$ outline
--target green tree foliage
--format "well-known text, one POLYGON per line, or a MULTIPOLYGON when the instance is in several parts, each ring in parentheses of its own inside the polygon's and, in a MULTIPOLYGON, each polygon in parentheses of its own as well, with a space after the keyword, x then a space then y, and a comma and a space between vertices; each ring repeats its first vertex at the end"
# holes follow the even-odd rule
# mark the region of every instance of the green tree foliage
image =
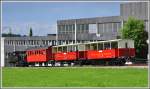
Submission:
POLYGON ((29 36, 33 36, 32 29, 31 27, 30 29, 29 36))
POLYGON ((142 58, 147 58, 148 49, 148 45, 146 41, 148 38, 148 33, 143 29, 145 28, 144 25, 144 21, 140 20, 137 19, 133 17, 129 17, 129 18, 125 24, 124 25, 122 29, 121 30, 121 37, 124 39, 131 39, 135 41, 136 55, 137 57, 142 58))

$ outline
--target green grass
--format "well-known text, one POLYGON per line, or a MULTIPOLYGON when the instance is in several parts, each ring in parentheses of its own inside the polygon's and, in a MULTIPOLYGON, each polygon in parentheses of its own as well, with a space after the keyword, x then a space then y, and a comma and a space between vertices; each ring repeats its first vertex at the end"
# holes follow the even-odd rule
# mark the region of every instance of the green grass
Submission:
POLYGON ((3 87, 147 87, 148 85, 148 69, 146 68, 92 68, 94 67, 88 68, 61 68, 55 67, 57 68, 53 68, 49 67, 51 68, 3 68, 2 72, 3 76, 3 81, 2 83, 3 87))

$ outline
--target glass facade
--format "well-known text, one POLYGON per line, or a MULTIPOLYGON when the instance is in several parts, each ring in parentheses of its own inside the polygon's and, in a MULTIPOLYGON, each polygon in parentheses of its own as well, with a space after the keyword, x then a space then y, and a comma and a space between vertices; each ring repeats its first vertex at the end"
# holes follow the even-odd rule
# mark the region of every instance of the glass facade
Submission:
POLYGON ((89 33, 97 33, 97 24, 89 24, 89 33))
POLYGON ((108 33, 117 33, 121 27, 121 22, 115 22, 111 23, 99 23, 98 25, 98 29, 97 33, 99 34, 108 33))
MULTIPOLYGON (((58 34, 66 34, 75 33, 75 24, 72 24, 68 25, 58 25, 58 34)), ((77 33, 88 33, 89 27, 89 25, 87 24, 77 24, 77 33)))
POLYGON ((88 32, 89 28, 88 24, 77 24, 77 33, 87 33, 88 32))
POLYGON ((74 24, 71 24, 67 25, 58 25, 58 34, 68 34, 76 32, 75 31, 75 25, 74 24))

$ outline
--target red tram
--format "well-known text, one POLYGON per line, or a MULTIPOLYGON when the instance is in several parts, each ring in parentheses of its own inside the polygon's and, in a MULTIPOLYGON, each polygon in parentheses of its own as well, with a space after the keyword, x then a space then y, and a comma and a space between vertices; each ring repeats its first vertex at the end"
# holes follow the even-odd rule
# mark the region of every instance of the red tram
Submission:
POLYGON ((66 63, 71 64, 69 63, 80 64, 86 64, 86 63, 90 64, 94 62, 98 63, 109 64, 117 64, 121 65, 125 64, 126 61, 135 57, 135 53, 134 42, 133 40, 125 39, 115 39, 117 40, 100 41, 84 43, 70 44, 66 45, 62 45, 46 47, 42 48, 30 49, 26 51, 27 55, 27 62, 30 63, 34 64, 39 63, 39 64, 43 63, 48 66, 49 65, 54 66, 55 64, 55 63, 59 62, 63 64, 66 63))

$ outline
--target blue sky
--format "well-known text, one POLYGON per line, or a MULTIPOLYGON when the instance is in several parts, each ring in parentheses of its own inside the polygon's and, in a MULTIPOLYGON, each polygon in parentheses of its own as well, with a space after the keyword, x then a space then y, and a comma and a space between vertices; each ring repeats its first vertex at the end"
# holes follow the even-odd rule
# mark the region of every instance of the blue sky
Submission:
POLYGON ((97 17, 112 16, 116 16, 120 15, 120 3, 118 2, 31 2, 3 2, 2 7, 2 30, 3 33, 7 33, 11 27, 12 32, 18 34, 24 35, 28 35, 29 31, 29 28, 32 27, 34 36, 35 35, 39 35, 42 36, 44 35, 56 33, 56 26, 57 20, 69 19, 84 18, 97 17))

